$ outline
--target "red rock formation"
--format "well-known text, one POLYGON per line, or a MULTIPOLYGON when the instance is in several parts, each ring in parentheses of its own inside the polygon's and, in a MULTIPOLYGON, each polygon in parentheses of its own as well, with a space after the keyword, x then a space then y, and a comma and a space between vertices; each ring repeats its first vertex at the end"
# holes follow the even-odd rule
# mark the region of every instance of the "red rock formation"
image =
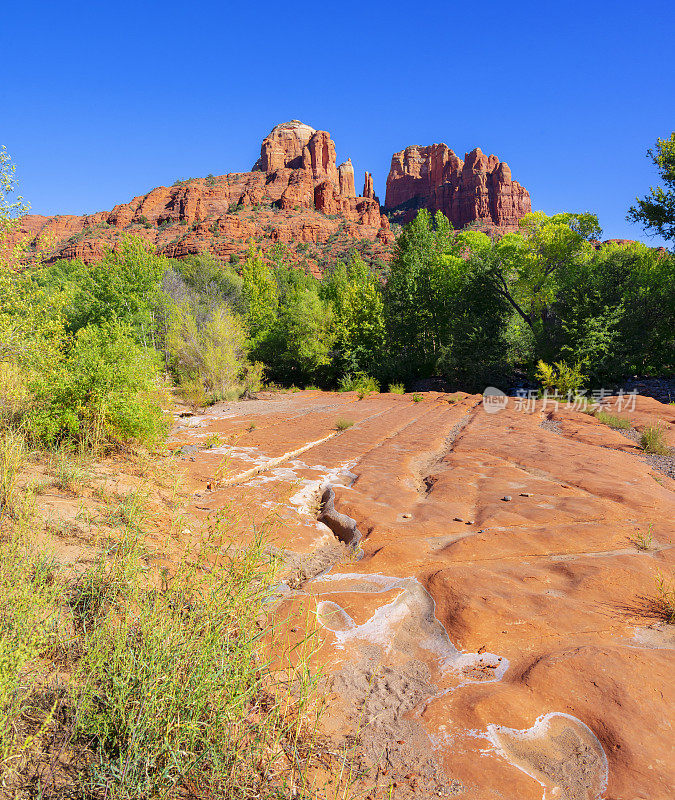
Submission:
POLYGON ((373 179, 371 173, 365 171, 364 186, 362 196, 371 199, 375 199, 373 179))
POLYGON ((441 210, 457 229, 475 221, 484 222, 506 229, 516 228, 520 219, 531 210, 530 196, 526 189, 511 178, 510 167, 493 155, 487 156, 478 148, 467 154, 464 162, 444 144, 436 144, 424 147, 411 146, 393 155, 386 190, 385 208, 397 222, 406 222, 413 218, 419 209, 426 208, 432 212, 441 210))
POLYGON ((378 199, 371 195, 356 197, 353 166, 350 159, 337 167, 335 146, 329 134, 295 120, 275 127, 262 142, 261 154, 252 171, 180 182, 170 187, 159 187, 124 204, 115 206, 112 211, 82 216, 60 216, 49 218, 33 215, 22 218, 22 234, 35 242, 52 249, 52 257, 79 257, 88 263, 101 259, 107 247, 115 246, 123 232, 138 235, 154 243, 160 251, 174 258, 207 251, 225 257, 245 252, 250 238, 256 237, 264 247, 277 241, 292 245, 298 242, 324 242, 335 235, 340 226, 351 238, 375 241, 386 247, 393 239, 387 220, 381 217, 378 199), (341 222, 326 219, 325 215, 340 215, 341 222), (251 212, 244 222, 241 218, 242 210, 251 212))
POLYGON ((339 183, 339 190, 341 195, 345 197, 355 197, 356 195, 355 189, 354 172, 353 166, 350 158, 338 167, 339 183))
POLYGON ((288 167, 292 169, 303 167, 303 151, 309 141, 316 132, 313 128, 297 120, 293 120, 289 122, 277 125, 263 141, 261 148, 261 156, 254 166, 253 171, 259 170, 266 173, 272 173, 281 168, 288 167))

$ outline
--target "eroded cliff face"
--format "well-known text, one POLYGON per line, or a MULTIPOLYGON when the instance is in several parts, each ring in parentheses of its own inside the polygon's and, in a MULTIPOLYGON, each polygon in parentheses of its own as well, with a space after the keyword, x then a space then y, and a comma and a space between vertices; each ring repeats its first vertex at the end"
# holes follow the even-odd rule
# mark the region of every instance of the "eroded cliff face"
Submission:
MULTIPOLYGON (((347 241, 362 240, 374 243, 371 252, 386 259, 392 238, 387 217, 382 215, 367 172, 364 190, 371 193, 366 196, 356 196, 353 166, 350 159, 338 166, 335 146, 328 132, 318 131, 299 121, 294 120, 275 127, 262 142, 260 156, 250 172, 190 179, 169 187, 161 186, 109 211, 80 216, 62 215, 51 217, 30 215, 23 218, 20 232, 37 246, 46 247, 50 257, 80 258, 89 263, 102 259, 107 247, 118 248, 122 233, 140 236, 156 245, 159 252, 171 257, 208 252, 221 257, 245 254, 252 238, 264 249, 278 242, 288 245, 293 255, 298 244, 316 244, 326 256, 323 246, 339 237, 347 241)), ((322 257, 317 254, 316 272, 322 257)))
POLYGON ((426 147, 411 146, 393 155, 386 188, 385 209, 396 222, 409 222, 420 208, 425 208, 432 212, 440 211, 446 215, 456 229, 474 222, 483 222, 506 230, 516 228, 520 219, 532 210, 529 192, 512 178, 509 166, 493 155, 487 156, 478 147, 466 155, 464 161, 444 144, 434 144, 426 147))

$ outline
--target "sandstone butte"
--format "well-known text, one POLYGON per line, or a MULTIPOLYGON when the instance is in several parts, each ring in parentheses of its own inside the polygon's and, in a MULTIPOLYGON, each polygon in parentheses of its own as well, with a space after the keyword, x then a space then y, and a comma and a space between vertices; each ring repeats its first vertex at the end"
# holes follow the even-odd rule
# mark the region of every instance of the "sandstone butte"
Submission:
POLYGON ((356 195, 354 170, 350 159, 338 166, 335 146, 328 132, 315 130, 302 122, 294 120, 276 126, 262 142, 260 156, 251 171, 177 181, 173 186, 161 186, 124 204, 117 205, 110 211, 80 216, 62 215, 51 217, 28 215, 22 219, 20 235, 47 251, 49 258, 80 258, 88 264, 101 259, 107 247, 115 247, 124 233, 131 233, 153 243, 160 254, 176 258, 207 252, 222 258, 245 254, 252 239, 264 250, 278 242, 287 245, 295 257, 303 256, 314 271, 321 272, 321 260, 339 249, 362 242, 369 257, 386 256, 393 237, 387 217, 381 214, 379 201, 374 192, 372 176, 366 171, 362 196, 356 195))
MULTIPOLYGON (((394 236, 375 191, 372 173, 365 172, 361 196, 356 194, 356 181, 351 158, 338 165, 335 146, 330 134, 295 120, 275 126, 262 142, 260 156, 250 172, 193 178, 156 188, 112 209, 87 215, 23 216, 19 235, 46 254, 47 260, 78 257, 88 264, 101 259, 107 247, 118 247, 122 234, 134 234, 155 245, 159 254, 177 258, 208 252, 222 259, 244 256, 252 240, 265 251, 277 242, 286 245, 294 262, 303 262, 316 274, 321 274, 326 263, 356 246, 370 262, 389 259, 394 236)), ((420 207, 444 211, 456 228, 476 222, 496 233, 514 229, 531 207, 528 192, 511 178, 508 165, 475 149, 463 162, 443 144, 429 147, 409 147, 393 156, 388 182, 385 208, 396 222, 408 222, 420 207)))
POLYGON ((486 156, 478 147, 466 154, 463 162, 446 144, 435 144, 428 146, 410 146, 392 156, 391 166, 386 186, 385 210, 394 222, 409 222, 422 207, 432 212, 441 211, 457 229, 472 223, 480 223, 497 227, 497 233, 517 229, 519 220, 532 209, 529 192, 512 178, 509 166, 494 155, 486 156))
POLYGON ((672 576, 675 565, 675 470, 673 457, 645 456, 634 436, 646 425, 660 423, 671 447, 675 446, 675 407, 641 396, 633 406, 615 397, 604 400, 608 410, 631 422, 626 435, 577 410, 538 402, 520 407, 512 397, 498 413, 488 413, 480 395, 425 393, 421 402, 412 402, 410 395, 374 394, 360 401, 356 395, 307 391, 294 394, 263 394, 256 401, 216 405, 203 414, 178 418, 172 436, 193 491, 192 514, 205 522, 227 508, 259 521, 275 505, 274 543, 287 562, 274 611, 279 621, 274 641, 302 639, 309 619, 315 663, 323 667, 329 699, 320 727, 325 740, 326 773, 316 778, 326 797, 415 798, 458 797, 471 800, 672 800, 675 781, 673 738, 675 634, 658 594, 657 575, 672 576), (358 752, 359 764, 349 796, 335 785, 348 769, 335 754, 358 752), (228 445, 207 450, 205 440, 216 432, 228 445), (347 430, 335 430, 340 417, 354 422, 347 430))

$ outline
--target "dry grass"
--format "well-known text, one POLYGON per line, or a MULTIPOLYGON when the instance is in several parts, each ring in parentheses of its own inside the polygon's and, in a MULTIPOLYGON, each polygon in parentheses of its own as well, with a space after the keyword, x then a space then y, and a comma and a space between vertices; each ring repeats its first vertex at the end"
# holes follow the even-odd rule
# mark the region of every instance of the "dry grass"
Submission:
MULTIPOLYGON (((317 679, 307 667, 313 644, 309 623, 291 622, 305 632, 288 640, 288 625, 273 630, 270 604, 278 566, 268 547, 267 525, 255 529, 234 514, 223 515, 206 530, 191 536, 179 508, 165 524, 167 543, 175 547, 179 530, 191 544, 156 566, 147 549, 149 495, 158 488, 152 480, 118 497, 100 527, 91 531, 87 570, 78 572, 37 546, 34 530, 45 525, 31 505, 17 499, 26 450, 20 438, 5 431, 0 437, 0 489, 3 498, 0 545, 0 765, 6 797, 68 797, 128 800, 193 796, 278 798, 304 793, 315 752, 317 679)), ((97 504, 87 472, 75 482, 83 497, 68 502, 97 504)), ((71 465, 57 465, 64 486, 72 487, 71 465)), ((59 518, 50 527, 68 538, 73 531, 59 518)))
POLYGON ((662 618, 667 622, 671 624, 675 623, 675 583, 671 580, 667 580, 660 571, 655 579, 656 597, 656 603, 661 613, 662 618))
POLYGON ((16 516, 22 504, 21 491, 18 481, 20 473, 26 461, 27 456, 24 438, 19 434, 10 430, 0 431, 0 520, 3 515, 16 516))
POLYGON ((82 457, 76 457, 62 450, 57 454, 53 468, 53 485, 61 491, 69 492, 74 495, 79 495, 82 491, 89 477, 87 472, 84 467, 82 457))
POLYGON ((346 430, 353 426, 354 421, 349 419, 343 418, 339 418, 335 424, 335 431, 341 432, 346 430))

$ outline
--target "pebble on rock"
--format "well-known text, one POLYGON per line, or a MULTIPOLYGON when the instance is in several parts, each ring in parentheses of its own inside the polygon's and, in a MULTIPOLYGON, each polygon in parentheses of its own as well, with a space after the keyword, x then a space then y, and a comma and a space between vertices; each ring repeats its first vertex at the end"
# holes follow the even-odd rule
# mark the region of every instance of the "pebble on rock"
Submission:
POLYGON ((512 500, 512 497, 509 495, 507 495, 502 498, 503 501, 507 502, 512 500))

